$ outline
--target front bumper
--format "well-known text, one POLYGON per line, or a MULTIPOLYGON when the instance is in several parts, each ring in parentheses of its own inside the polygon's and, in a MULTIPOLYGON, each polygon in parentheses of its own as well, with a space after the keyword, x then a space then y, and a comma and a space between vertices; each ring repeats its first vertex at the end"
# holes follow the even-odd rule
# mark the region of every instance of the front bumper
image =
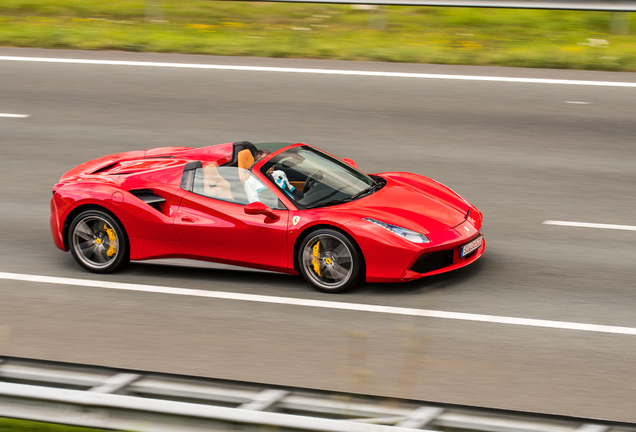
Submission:
POLYGON ((473 262, 481 256, 485 249, 485 240, 477 250, 464 258, 460 257, 461 247, 475 239, 481 235, 480 230, 467 220, 456 227, 443 231, 430 234, 431 243, 424 245, 420 245, 408 242, 386 230, 377 230, 371 223, 366 225, 350 222, 347 227, 353 227, 360 230, 354 236, 358 241, 364 255, 366 266, 366 281, 371 283, 402 282, 449 271, 465 266, 473 262))
POLYGON ((417 279, 454 270, 468 265, 475 261, 483 255, 486 243, 484 238, 480 247, 472 252, 468 256, 460 257, 462 246, 480 236, 480 233, 472 238, 453 247, 432 252, 425 251, 416 258, 413 263, 402 275, 400 279, 406 281, 417 279))

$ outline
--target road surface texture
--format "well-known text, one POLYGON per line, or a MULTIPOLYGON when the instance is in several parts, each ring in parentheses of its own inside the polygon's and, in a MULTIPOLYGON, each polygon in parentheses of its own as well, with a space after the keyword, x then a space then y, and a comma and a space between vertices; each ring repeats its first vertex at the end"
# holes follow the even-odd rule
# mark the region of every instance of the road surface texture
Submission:
MULTIPOLYGON (((0 203, 0 272, 337 302, 636 328, 636 231, 542 224, 547 220, 635 226, 636 74, 345 62, 0 48, 0 56, 10 56, 436 74, 471 77, 465 81, 440 77, 295 73, 266 70, 212 69, 0 60, 0 114, 0 203), (49 203, 52 185, 69 169, 87 160, 112 153, 173 145, 197 147, 240 140, 259 142, 307 142, 339 156, 353 158, 364 172, 407 171, 432 177, 464 195, 485 214, 486 255, 469 268, 404 284, 364 284, 340 296, 318 293, 299 277, 210 265, 195 267, 134 263, 120 273, 102 276, 88 273, 53 245, 49 228, 49 203), (564 82, 482 81, 479 77, 537 78, 564 82), (631 87, 576 85, 567 80, 631 83, 631 87)), ((449 403, 636 422, 636 336, 609 332, 428 317, 229 299, 222 299, 1 279, 0 284, 0 354, 415 399, 449 403)))

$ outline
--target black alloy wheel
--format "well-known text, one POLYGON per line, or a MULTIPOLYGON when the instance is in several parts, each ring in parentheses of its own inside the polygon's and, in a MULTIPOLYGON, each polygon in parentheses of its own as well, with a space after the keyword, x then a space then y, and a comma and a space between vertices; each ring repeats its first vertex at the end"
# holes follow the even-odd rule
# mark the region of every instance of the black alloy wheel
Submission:
POLYGON ((109 273, 124 267, 129 261, 129 244, 123 228, 119 222, 106 212, 99 210, 90 210, 80 213, 73 221, 69 230, 69 244, 72 255, 79 264, 88 270, 95 273, 109 273))
POLYGON ((319 229, 309 234, 303 241, 298 251, 298 258, 299 268, 304 278, 320 291, 330 293, 338 293, 351 288, 358 282, 363 274, 363 263, 362 256, 359 250, 347 236, 338 231, 331 229, 319 229))

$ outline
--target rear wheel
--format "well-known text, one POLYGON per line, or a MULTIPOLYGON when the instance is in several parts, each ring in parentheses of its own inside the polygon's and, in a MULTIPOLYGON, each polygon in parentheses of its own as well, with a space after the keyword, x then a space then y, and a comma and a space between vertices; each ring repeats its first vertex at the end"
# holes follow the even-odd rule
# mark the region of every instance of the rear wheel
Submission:
POLYGON ((78 215, 73 221, 69 230, 69 243, 71 252, 76 261, 82 266, 92 272, 99 273, 109 273, 120 269, 129 262, 129 245, 123 228, 117 220, 107 213, 100 210, 88 210, 78 215))
POLYGON ((304 239, 298 252, 298 260, 301 273, 317 290, 324 292, 335 293, 344 291, 354 286, 359 280, 363 272, 363 261, 360 253, 355 245, 343 234, 333 229, 321 229, 311 233, 304 239))

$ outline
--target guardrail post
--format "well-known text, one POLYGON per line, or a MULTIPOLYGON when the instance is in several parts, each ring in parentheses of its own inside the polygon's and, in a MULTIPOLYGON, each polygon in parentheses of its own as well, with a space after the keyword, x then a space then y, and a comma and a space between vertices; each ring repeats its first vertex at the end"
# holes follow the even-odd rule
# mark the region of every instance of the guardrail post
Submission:
POLYGON ((163 20, 163 15, 162 0, 144 0, 145 14, 145 18, 147 22, 158 21, 163 20))
POLYGON ((386 14, 385 5, 370 4, 353 4, 350 8, 361 10, 367 10, 367 27, 373 30, 382 31, 386 30, 386 14))
POLYGON ((610 34, 629 34, 630 18, 630 12, 610 12, 610 34))
POLYGON ((387 5, 379 5, 378 9, 376 10, 373 18, 373 22, 370 22, 370 27, 376 30, 381 31, 385 31, 387 27, 387 15, 386 11, 387 5))

